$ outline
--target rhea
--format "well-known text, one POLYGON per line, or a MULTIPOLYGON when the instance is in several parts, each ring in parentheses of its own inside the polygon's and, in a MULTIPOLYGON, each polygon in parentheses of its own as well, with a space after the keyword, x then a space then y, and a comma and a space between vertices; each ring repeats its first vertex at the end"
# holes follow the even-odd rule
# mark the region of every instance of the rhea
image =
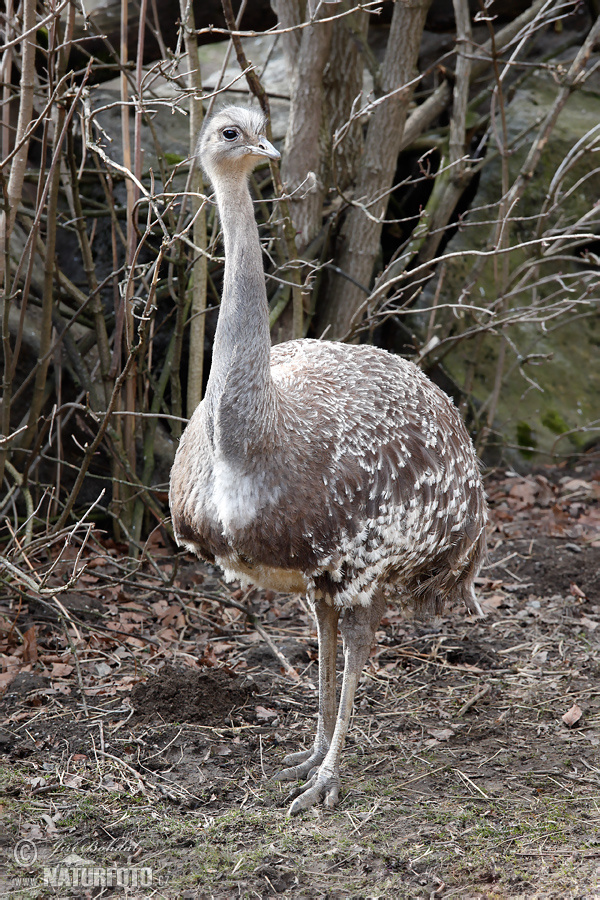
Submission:
POLYGON ((270 347, 268 304, 261 248, 248 177, 259 162, 281 156, 265 136, 265 119, 258 111, 230 106, 211 116, 201 133, 197 152, 214 189, 225 247, 224 285, 206 393, 183 434, 171 472, 170 503, 177 542, 222 568, 227 579, 278 591, 305 592, 315 614, 318 636, 319 701, 316 734, 312 747, 286 757, 280 780, 307 780, 297 791, 289 811, 293 815, 321 801, 330 808, 339 801, 341 751, 350 721, 356 687, 390 597, 421 612, 440 612, 447 601, 463 601, 469 610, 480 613, 473 586, 485 552, 486 504, 474 447, 453 402, 411 362, 372 346, 301 339, 270 347), (338 624, 343 642, 344 668, 339 704, 336 689, 336 656, 338 624))

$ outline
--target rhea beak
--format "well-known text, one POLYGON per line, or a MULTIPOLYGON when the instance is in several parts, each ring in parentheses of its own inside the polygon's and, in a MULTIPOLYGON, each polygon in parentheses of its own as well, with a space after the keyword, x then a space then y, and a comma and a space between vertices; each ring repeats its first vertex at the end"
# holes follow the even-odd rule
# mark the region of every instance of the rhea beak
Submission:
POLYGON ((273 160, 279 160, 281 156, 280 152, 265 138, 261 138, 259 143, 253 148, 253 152, 258 155, 264 156, 273 160))

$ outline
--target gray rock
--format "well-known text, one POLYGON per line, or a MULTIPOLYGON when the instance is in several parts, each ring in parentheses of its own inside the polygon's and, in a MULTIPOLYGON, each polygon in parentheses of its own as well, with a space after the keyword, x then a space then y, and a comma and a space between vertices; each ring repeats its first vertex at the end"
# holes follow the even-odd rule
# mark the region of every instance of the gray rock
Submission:
MULTIPOLYGON (((521 461, 531 457, 522 447, 530 443, 540 452, 566 454, 582 447, 595 433, 577 431, 600 417, 600 365, 599 270, 597 261, 584 259, 584 240, 573 253, 566 244, 550 253, 556 235, 572 227, 576 232, 598 233, 600 224, 598 151, 600 144, 600 94, 593 83, 571 94, 544 149, 539 164, 514 212, 508 240, 515 249, 510 254, 506 307, 514 312, 522 307, 524 321, 505 330, 509 343, 495 425, 507 445, 521 446, 521 461), (543 308, 564 300, 564 314, 543 321, 543 308), (587 303, 568 310, 568 301, 584 296, 587 303), (539 238, 548 239, 540 245, 522 246, 539 238), (521 360, 532 360, 521 367, 521 360)), ((500 255, 486 261, 471 284, 475 258, 470 251, 490 249, 502 191, 501 159, 497 156, 485 165, 475 199, 462 227, 446 248, 446 252, 460 254, 448 261, 438 304, 455 304, 460 297, 465 304, 489 309, 497 302, 501 288, 503 263, 500 255)), ((508 138, 512 149, 508 164, 511 185, 560 89, 550 74, 539 72, 529 77, 515 92, 506 109, 508 138)), ((483 404, 489 398, 496 372, 501 337, 499 331, 485 336, 476 354, 476 342, 460 343, 443 361, 459 385, 463 383, 471 360, 475 358, 474 397, 483 404)), ((434 278, 423 294, 422 308, 430 307, 439 282, 434 278)), ((474 323, 467 312, 461 320, 465 329, 474 323)), ((449 324, 451 312, 441 314, 441 324, 449 324)), ((482 324, 490 320, 484 311, 478 317, 482 324)), ((597 253, 599 249, 590 242, 590 249, 597 253)), ((496 150, 491 143, 488 155, 496 150)))

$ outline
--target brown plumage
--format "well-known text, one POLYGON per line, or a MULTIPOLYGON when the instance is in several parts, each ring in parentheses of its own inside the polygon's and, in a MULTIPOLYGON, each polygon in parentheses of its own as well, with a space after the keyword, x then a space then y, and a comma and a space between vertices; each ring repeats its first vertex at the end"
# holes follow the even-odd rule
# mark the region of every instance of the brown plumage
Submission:
POLYGON ((316 615, 319 641, 319 714, 314 747, 288 757, 280 779, 310 778, 290 807, 292 815, 322 799, 330 807, 338 801, 340 752, 350 720, 355 688, 391 590, 419 611, 441 611, 446 601, 460 599, 474 612, 480 612, 472 586, 485 552, 486 505, 473 446, 453 403, 412 363, 373 347, 304 340, 271 347, 262 256, 247 177, 261 157, 280 157, 264 136, 264 120, 260 112, 228 107, 208 120, 198 145, 202 164, 214 187, 223 229, 226 262, 223 294, 206 397, 191 418, 178 450, 171 475, 171 508, 177 541, 222 567, 227 577, 277 590, 306 592, 316 615), (339 709, 336 702, 336 650, 338 621, 343 638, 345 662, 339 709))

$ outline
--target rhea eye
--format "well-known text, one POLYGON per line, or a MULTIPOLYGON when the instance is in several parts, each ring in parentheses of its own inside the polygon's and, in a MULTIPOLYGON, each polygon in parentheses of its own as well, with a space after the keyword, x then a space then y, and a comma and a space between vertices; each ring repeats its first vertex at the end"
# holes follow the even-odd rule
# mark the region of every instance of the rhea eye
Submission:
POLYGON ((222 133, 223 137, 228 141, 234 141, 238 136, 238 132, 234 129, 225 129, 222 133))

